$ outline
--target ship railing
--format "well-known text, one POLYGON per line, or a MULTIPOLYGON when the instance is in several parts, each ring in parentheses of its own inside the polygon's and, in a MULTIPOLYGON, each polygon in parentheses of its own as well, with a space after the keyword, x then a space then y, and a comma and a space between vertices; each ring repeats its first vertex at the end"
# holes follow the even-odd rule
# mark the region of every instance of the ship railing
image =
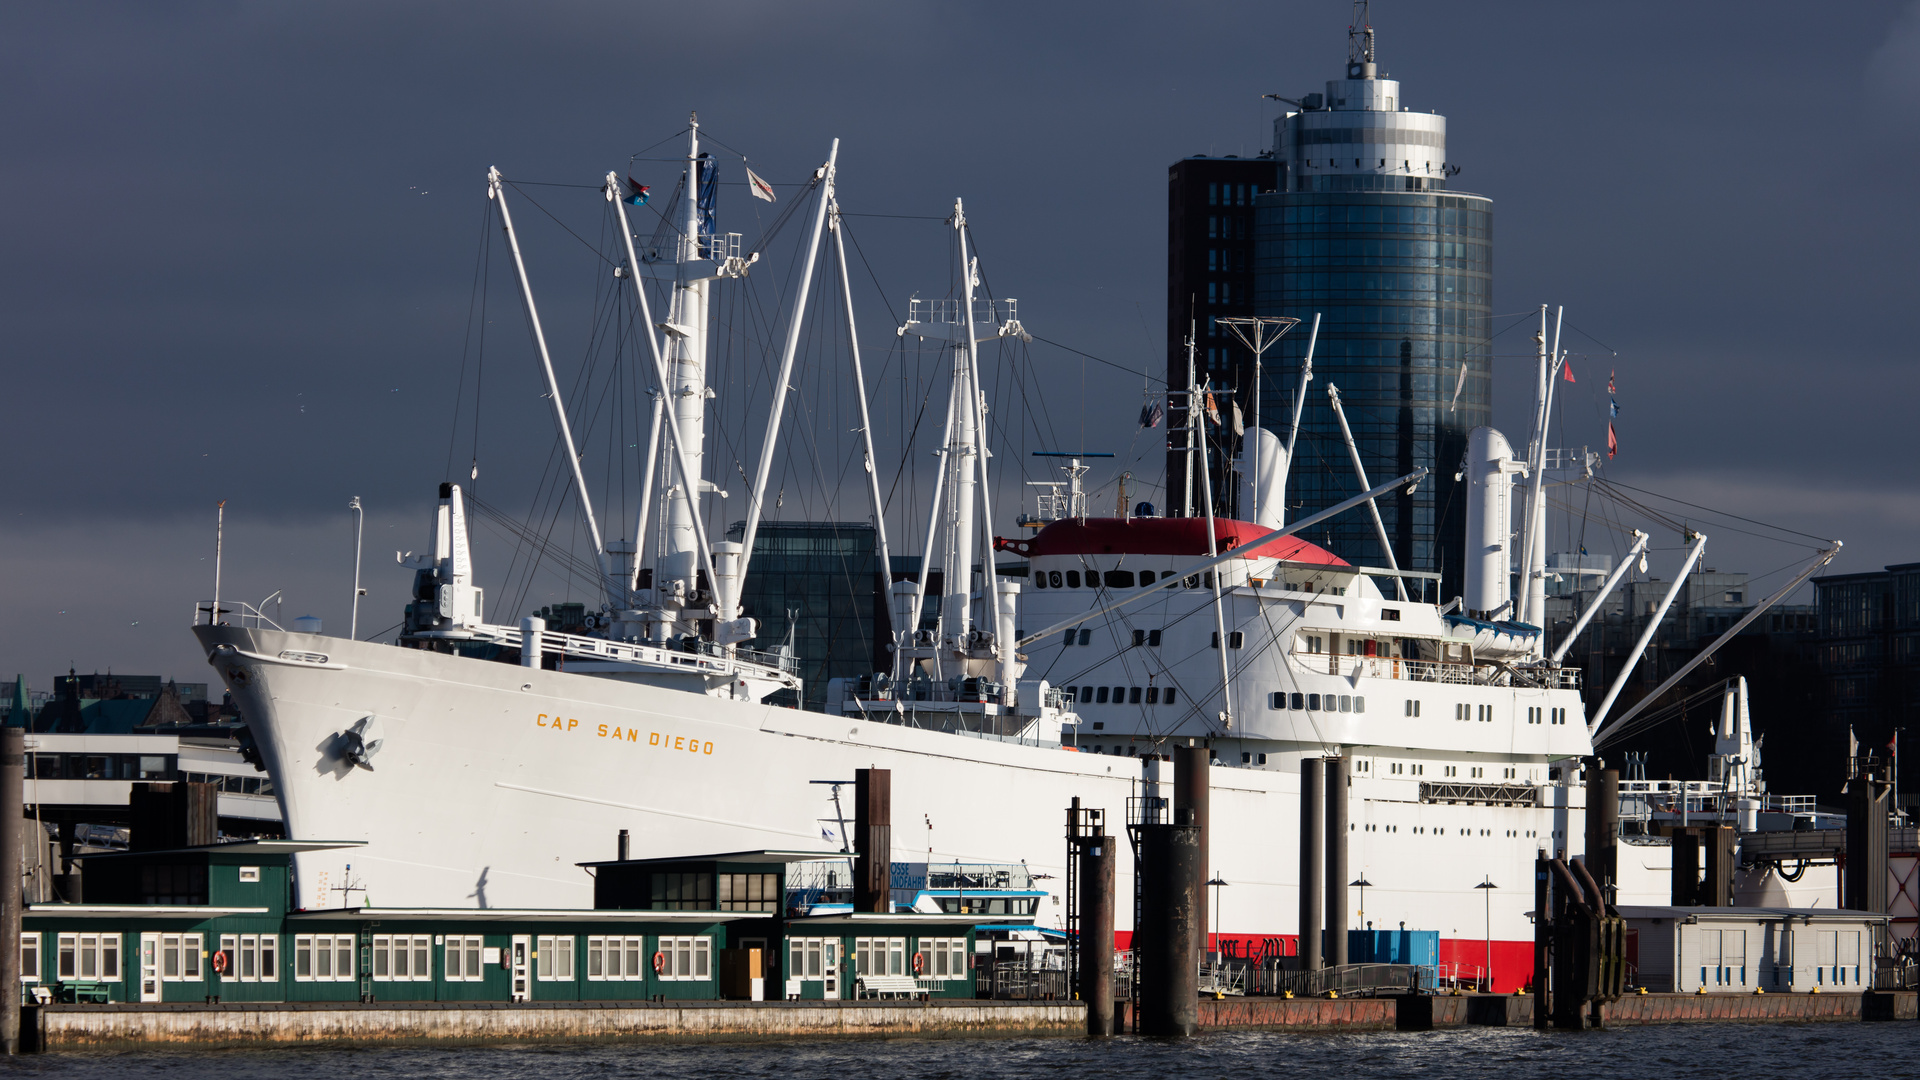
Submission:
MULTIPOLYGON (((909 702, 950 702, 988 704, 1008 704, 1004 685, 983 679, 965 679, 956 687, 930 682, 912 682, 900 683, 882 678, 861 677, 849 684, 847 700, 909 702)), ((1048 704, 1057 709, 1064 708, 1064 696, 1058 690, 1049 693, 1048 704)))
MULTIPOLYGON (((958 325, 968 320, 961 318, 967 302, 963 298, 915 298, 910 301, 909 323, 940 324, 958 325)), ((992 300, 977 297, 973 302, 971 322, 991 324, 996 326, 1018 321, 1016 299, 992 300)))
MULTIPOLYGON (((1296 655, 1308 670, 1336 676, 1387 679, 1462 685, 1514 685, 1517 679, 1511 670, 1465 664, 1378 656, 1302 653, 1296 655)), ((1573 668, 1542 668, 1526 668, 1522 681, 1531 680, 1551 688, 1580 689, 1580 670, 1573 668)))
POLYGON ((226 625, 252 629, 284 630, 281 626, 253 605, 243 601, 224 599, 218 602, 219 610, 215 613, 213 600, 196 602, 192 625, 226 625))
POLYGON ((705 233, 698 236, 699 250, 703 257, 719 263, 740 257, 742 233, 705 233))
POLYGON ((927 871, 927 888, 932 889, 965 889, 1032 890, 1033 878, 1030 869, 1018 864, 980 864, 950 863, 929 865, 927 871))
MULTIPOLYGON (((691 641, 677 648, 630 641, 621 641, 548 630, 541 632, 540 644, 543 652, 558 652, 567 657, 690 669, 719 674, 733 674, 742 663, 769 668, 791 675, 798 675, 798 660, 793 655, 736 647, 730 657, 724 647, 702 640, 691 641)), ((515 626, 488 625, 471 628, 469 636, 491 640, 517 650, 524 645, 520 628, 515 626)))
POLYGON ((1129 826, 1166 824, 1172 821, 1170 800, 1163 796, 1130 796, 1127 801, 1127 816, 1126 821, 1129 826))

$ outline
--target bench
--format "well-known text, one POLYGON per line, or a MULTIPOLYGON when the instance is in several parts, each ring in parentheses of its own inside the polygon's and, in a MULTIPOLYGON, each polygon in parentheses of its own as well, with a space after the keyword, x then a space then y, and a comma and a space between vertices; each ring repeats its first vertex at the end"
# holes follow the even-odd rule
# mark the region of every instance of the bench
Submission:
POLYGON ((894 996, 927 996, 927 991, 920 986, 914 977, 902 975, 872 975, 858 977, 856 985, 856 994, 858 998, 894 996))
POLYGON ((95 1003, 104 1004, 110 1002, 110 992, 106 985, 93 981, 64 981, 57 984, 55 994, 59 1001, 71 1003, 95 1003))

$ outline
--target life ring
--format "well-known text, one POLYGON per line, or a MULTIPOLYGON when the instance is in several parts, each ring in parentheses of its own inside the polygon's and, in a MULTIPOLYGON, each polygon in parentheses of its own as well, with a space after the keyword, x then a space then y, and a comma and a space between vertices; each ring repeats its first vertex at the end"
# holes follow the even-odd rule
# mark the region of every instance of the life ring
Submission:
POLYGON ((924 959, 923 954, 916 952, 913 957, 912 965, 914 973, 918 975, 922 973, 924 966, 924 959))
POLYGON ((227 955, 225 950, 215 950, 213 954, 211 963, 213 968, 216 973, 224 974, 228 967, 227 955))
POLYGON ((653 954, 652 961, 652 966, 655 973, 659 974, 663 973, 665 965, 666 958, 663 951, 657 951, 653 954))

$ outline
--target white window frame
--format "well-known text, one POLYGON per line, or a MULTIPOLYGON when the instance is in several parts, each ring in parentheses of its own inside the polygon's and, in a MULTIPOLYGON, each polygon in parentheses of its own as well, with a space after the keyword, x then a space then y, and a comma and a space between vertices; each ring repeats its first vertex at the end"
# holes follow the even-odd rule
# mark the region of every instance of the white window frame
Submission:
POLYGON ((657 951, 663 955, 664 962, 658 978, 663 981, 707 981, 712 979, 711 936, 663 936, 657 939, 657 951))
POLYGON ((76 933, 57 934, 58 978, 64 981, 121 982, 124 974, 124 953, 120 934, 76 933))
POLYGON ((863 937, 856 939, 852 954, 856 976, 904 975, 911 974, 906 957, 906 937, 863 937), (876 968, 873 959, 874 955, 880 958, 876 968))
POLYGON ((202 962, 203 935, 198 933, 186 934, 164 933, 159 935, 159 954, 158 958, 159 976, 162 982, 204 982, 204 970, 202 962))
POLYGON ((444 935, 444 980, 451 982, 476 982, 484 980, 486 967, 484 937, 480 935, 444 935))
POLYGON ((372 940, 372 976, 375 982, 399 982, 432 981, 432 935, 395 934, 391 935, 375 935, 372 940))
POLYGON ((535 960, 536 980, 545 982, 574 981, 574 961, 575 939, 572 935, 545 935, 536 938, 535 960))
POLYGON ((232 955, 231 968, 221 976, 223 981, 254 983, 279 981, 277 966, 280 952, 278 934, 263 934, 221 935, 221 949, 232 955))
POLYGON ((353 935, 296 935, 294 941, 294 981, 299 982, 346 982, 355 980, 355 940, 353 935))
POLYGON ((243 866, 238 868, 238 881, 242 883, 257 883, 261 881, 260 866, 243 866))
POLYGON ((920 938, 918 954, 922 956, 923 968, 919 978, 940 981, 956 981, 968 979, 971 973, 967 969, 968 952, 966 938, 920 938))
POLYGON ((792 979, 823 980, 828 977, 824 967, 828 944, 832 943, 834 953, 837 957, 839 939, 822 937, 788 938, 789 957, 786 977, 792 979))
POLYGON ((640 936, 594 935, 587 938, 586 961, 586 980, 592 982, 615 981, 641 981, 645 979, 651 963, 651 953, 645 946, 645 938, 640 936))
POLYGON ((42 971, 41 934, 37 932, 21 932, 20 937, 20 963, 21 981, 27 983, 36 983, 41 981, 42 971))

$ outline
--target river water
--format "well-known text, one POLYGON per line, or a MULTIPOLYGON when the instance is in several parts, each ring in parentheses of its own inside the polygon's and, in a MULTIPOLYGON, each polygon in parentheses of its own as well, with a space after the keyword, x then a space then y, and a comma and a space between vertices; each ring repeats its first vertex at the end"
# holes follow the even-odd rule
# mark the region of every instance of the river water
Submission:
POLYGON ((1317 1077, 1580 1078, 1648 1077, 1666 1080, 1697 1077, 1836 1078, 1914 1076, 1920 1023, 1875 1023, 1670 1025, 1577 1033, 1536 1033, 1529 1029, 1468 1028, 1419 1033, 1294 1034, 1262 1033, 1215 1034, 1175 1043, 1124 1037, 1097 1043, 1079 1039, 913 1039, 697 1045, 631 1044, 497 1047, 63 1054, 24 1058, 0 1066, 0 1074, 57 1078, 276 1080, 293 1077, 369 1080, 657 1080, 717 1077, 842 1080, 907 1077, 917 1080, 992 1080, 996 1078, 1093 1077, 1099 1080, 1169 1077, 1317 1077))

